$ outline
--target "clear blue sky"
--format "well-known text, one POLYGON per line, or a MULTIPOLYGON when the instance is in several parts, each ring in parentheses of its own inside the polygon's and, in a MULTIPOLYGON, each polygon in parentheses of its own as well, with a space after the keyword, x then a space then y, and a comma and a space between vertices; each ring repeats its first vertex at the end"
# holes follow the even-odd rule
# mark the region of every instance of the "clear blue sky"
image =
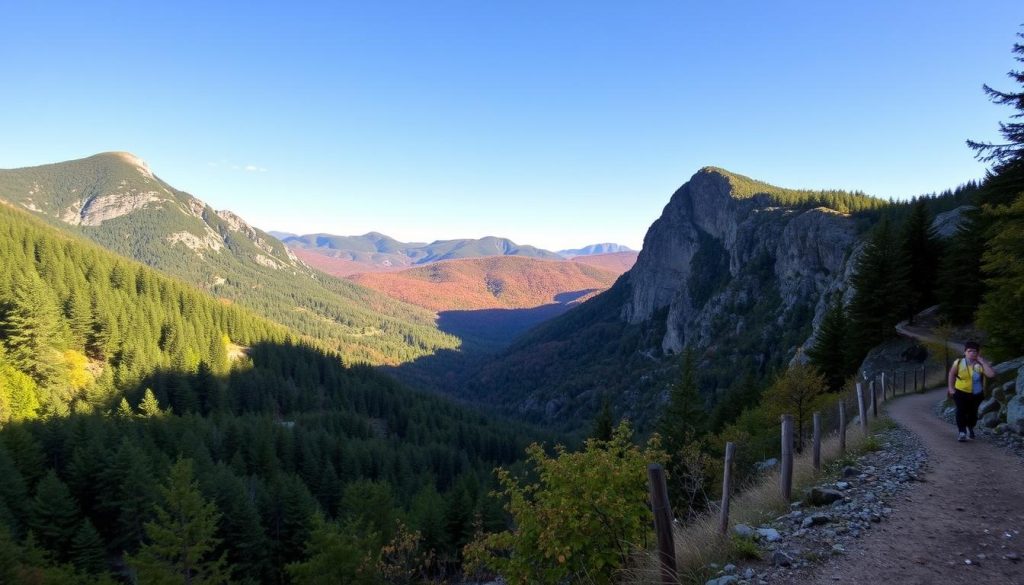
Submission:
POLYGON ((980 84, 1008 87, 1006 72, 1017 65, 1009 52, 1024 19, 1024 4, 1012 1, 716 2, 387 1, 371 2, 161 2, 6 2, 0 46, 0 169, 36 165, 120 149, 138 154, 161 178, 221 209, 231 209, 261 228, 351 235, 376 230, 407 241, 498 235, 554 250, 610 240, 636 248, 674 190, 703 165, 716 165, 785 187, 847 189, 898 198, 950 188, 984 173, 963 140, 997 138, 996 125, 1011 112, 987 102, 980 84))

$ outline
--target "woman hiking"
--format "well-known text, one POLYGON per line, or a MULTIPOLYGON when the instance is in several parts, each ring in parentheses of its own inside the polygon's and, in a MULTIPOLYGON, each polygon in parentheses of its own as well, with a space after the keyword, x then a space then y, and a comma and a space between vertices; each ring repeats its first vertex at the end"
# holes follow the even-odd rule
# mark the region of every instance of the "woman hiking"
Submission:
POLYGON ((984 396, 984 377, 993 378, 996 374, 990 363, 980 356, 980 345, 973 341, 967 341, 964 346, 964 357, 955 360, 948 374, 947 385, 947 395, 954 400, 956 408, 956 422, 958 429, 958 441, 963 442, 975 438, 974 428, 977 423, 979 406, 984 396))

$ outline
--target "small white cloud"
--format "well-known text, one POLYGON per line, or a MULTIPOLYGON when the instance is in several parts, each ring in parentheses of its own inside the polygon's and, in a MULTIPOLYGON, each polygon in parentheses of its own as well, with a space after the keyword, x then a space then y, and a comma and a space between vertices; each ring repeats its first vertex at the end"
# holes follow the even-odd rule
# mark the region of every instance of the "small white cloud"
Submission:
POLYGON ((265 172, 268 170, 265 168, 254 165, 246 165, 244 169, 245 171, 250 172, 265 172))

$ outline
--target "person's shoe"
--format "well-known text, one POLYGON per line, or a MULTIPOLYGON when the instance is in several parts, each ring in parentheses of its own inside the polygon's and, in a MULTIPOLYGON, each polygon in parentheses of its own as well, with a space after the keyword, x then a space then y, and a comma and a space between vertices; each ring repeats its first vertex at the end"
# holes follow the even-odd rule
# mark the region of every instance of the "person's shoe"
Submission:
POLYGON ((958 442, 966 442, 967 438, 967 436, 965 432, 959 432, 958 438, 958 442))
POLYGON ((974 439, 976 438, 975 433, 973 428, 969 428, 968 431, 968 438, 973 440, 974 439))

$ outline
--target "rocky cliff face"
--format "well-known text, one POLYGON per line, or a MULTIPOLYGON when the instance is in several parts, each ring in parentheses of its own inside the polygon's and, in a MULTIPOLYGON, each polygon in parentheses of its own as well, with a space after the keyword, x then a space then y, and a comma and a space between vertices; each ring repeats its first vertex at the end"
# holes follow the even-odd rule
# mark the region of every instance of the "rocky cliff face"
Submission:
POLYGON ((722 336, 750 335, 764 337, 781 324, 797 325, 804 329, 823 315, 832 293, 841 290, 851 267, 850 258, 858 240, 850 217, 825 208, 803 209, 780 207, 764 194, 745 198, 737 196, 730 176, 716 169, 702 169, 674 194, 658 220, 648 230, 640 256, 627 278, 632 291, 620 314, 629 323, 642 323, 665 312, 665 331, 660 348, 667 353, 679 353, 687 343, 709 348, 722 336), (756 308, 769 315, 759 314, 756 324, 750 322, 750 311, 756 308))

